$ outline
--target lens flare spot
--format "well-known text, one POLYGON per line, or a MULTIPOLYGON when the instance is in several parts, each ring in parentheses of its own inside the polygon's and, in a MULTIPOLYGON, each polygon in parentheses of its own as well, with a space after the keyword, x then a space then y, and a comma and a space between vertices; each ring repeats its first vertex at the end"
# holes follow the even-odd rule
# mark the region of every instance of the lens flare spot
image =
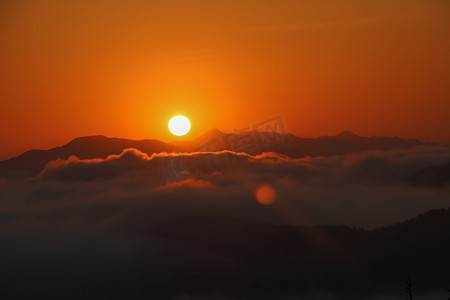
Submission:
POLYGON ((256 199, 260 204, 266 205, 270 205, 276 200, 277 194, 275 189, 269 185, 263 185, 257 188, 255 195, 256 199))

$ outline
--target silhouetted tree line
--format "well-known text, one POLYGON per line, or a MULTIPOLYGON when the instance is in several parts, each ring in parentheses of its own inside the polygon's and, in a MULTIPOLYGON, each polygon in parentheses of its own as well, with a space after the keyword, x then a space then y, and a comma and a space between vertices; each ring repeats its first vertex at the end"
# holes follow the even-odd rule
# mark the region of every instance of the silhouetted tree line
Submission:
MULTIPOLYGON (((119 299, 168 298, 178 295, 205 295, 213 294, 231 297, 247 297, 254 298, 304 295, 313 290, 332 293, 339 299, 360 299, 373 294, 395 295, 399 289, 398 282, 404 281, 404 270, 408 269, 413 274, 421 274, 420 293, 437 291, 450 282, 448 253, 450 253, 450 209, 435 210, 399 224, 373 230, 356 229, 345 226, 285 226, 215 217, 196 216, 160 221, 151 220, 145 210, 140 209, 139 213, 117 216, 114 229, 93 230, 93 225, 75 230, 62 227, 52 235, 48 228, 41 232, 31 229, 28 237, 23 230, 10 236, 5 236, 0 232, 0 258, 3 299, 69 298, 74 299, 119 299), (21 297, 15 297, 19 291, 21 297)), ((411 275, 407 281, 407 295, 411 300, 413 296, 413 281, 411 275)))

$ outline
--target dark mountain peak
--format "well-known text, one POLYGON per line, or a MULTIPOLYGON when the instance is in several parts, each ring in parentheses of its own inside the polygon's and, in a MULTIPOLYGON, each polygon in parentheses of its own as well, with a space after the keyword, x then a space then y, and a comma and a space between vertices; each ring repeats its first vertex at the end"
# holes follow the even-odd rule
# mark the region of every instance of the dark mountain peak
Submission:
POLYGON ((213 128, 211 129, 202 135, 201 134, 200 138, 203 137, 211 137, 220 136, 224 135, 224 133, 218 129, 217 128, 213 128))
POLYGON ((180 140, 171 142, 172 145, 174 145, 179 148, 186 152, 194 151, 198 151, 198 149, 203 147, 204 145, 216 142, 216 141, 220 140, 224 137, 225 133, 216 128, 213 128, 196 138, 192 140, 180 140))
POLYGON ((103 141, 111 138, 109 138, 103 135, 91 135, 93 136, 88 136, 78 137, 73 139, 68 143, 66 145, 80 144, 96 142, 103 141))
POLYGON ((343 131, 337 135, 337 137, 344 138, 358 138, 359 136, 350 131, 346 130, 344 131, 343 131))
POLYGON ((123 148, 126 147, 138 148, 136 149, 146 152, 147 148, 153 146, 157 146, 162 147, 166 146, 170 148, 172 146, 166 143, 153 139, 149 139, 135 140, 120 138, 113 137, 109 137, 102 135, 95 135, 91 136, 78 137, 72 140, 68 143, 62 146, 63 147, 69 149, 74 149, 82 147, 94 147, 91 149, 104 149, 107 153, 110 149, 109 147, 123 148), (144 149, 139 149, 143 147, 144 149))
POLYGON ((107 137, 104 135, 91 135, 89 136, 83 136, 72 139, 69 143, 75 141, 92 140, 98 140, 109 139, 109 137, 107 137))

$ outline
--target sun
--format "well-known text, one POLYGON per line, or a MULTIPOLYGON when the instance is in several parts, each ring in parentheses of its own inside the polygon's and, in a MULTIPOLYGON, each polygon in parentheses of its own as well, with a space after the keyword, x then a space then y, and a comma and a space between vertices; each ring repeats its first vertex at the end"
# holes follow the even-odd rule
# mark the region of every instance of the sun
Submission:
POLYGON ((168 127, 171 133, 177 136, 183 136, 189 132, 190 131, 191 125, 189 119, 184 116, 180 115, 177 115, 172 118, 169 122, 168 127))

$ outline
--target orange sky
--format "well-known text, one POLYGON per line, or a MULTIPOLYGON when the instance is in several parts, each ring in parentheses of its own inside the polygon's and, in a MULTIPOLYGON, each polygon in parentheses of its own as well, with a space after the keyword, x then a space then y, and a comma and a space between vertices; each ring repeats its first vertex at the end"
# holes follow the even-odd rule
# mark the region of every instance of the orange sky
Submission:
POLYGON ((450 142, 450 2, 446 0, 361 0, 309 1, 287 0, 217 1, 204 0, 124 1, 61 1, 57 0, 35 1, 5 0, 0 3, 0 158, 5 158, 31 148, 47 148, 62 144, 77 136, 99 134, 128 138, 155 138, 167 141, 175 139, 167 130, 167 122, 172 115, 183 114, 191 118, 192 130, 184 139, 194 138, 213 127, 226 131, 244 128, 277 115, 281 116, 288 131, 300 136, 310 137, 336 134, 345 129, 361 135, 395 135, 429 141, 450 142))

